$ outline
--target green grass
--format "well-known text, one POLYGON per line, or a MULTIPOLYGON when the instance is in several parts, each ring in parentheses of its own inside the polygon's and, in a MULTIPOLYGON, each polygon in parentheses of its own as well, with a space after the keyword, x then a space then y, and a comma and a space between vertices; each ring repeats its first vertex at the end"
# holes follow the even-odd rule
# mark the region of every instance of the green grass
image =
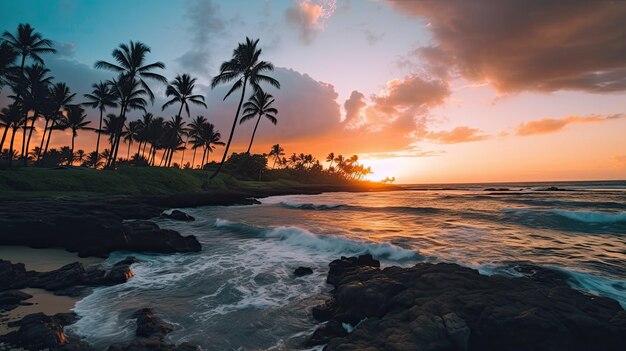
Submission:
MULTIPOLYGON (((202 191, 202 185, 209 175, 211 171, 185 170, 170 168, 146 167, 121 167, 115 171, 107 171, 76 167, 69 169, 46 169, 34 167, 0 171, 0 198, 16 198, 68 196, 84 196, 100 194, 128 194, 132 195, 145 194, 166 194, 202 191)), ((298 181, 290 180, 258 181, 245 181, 239 180, 222 173, 217 176, 210 184, 210 189, 268 189, 301 185, 298 181)))

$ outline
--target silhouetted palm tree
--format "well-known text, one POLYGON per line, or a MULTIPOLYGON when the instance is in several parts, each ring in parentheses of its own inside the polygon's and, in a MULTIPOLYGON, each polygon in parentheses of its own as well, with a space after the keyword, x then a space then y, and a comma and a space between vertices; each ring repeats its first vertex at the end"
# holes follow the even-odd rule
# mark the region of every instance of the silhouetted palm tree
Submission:
MULTIPOLYGON (((117 106, 115 102, 115 97, 112 92, 108 84, 102 82, 92 84, 93 91, 88 94, 84 94, 84 96, 88 101, 82 104, 85 106, 88 106, 95 109, 98 109, 100 113, 99 124, 97 131, 96 129, 98 135, 95 150, 96 154, 99 154, 99 148, 103 119, 103 115, 107 108, 109 107, 113 108, 117 106)), ((95 169, 97 165, 97 162, 93 164, 95 169)))
POLYGON ((188 135, 192 142, 193 155, 191 165, 193 169, 195 164, 195 159, 197 148, 204 145, 201 138, 201 133, 205 123, 207 123, 206 117, 202 116, 195 116, 197 117, 191 121, 188 126, 188 135))
MULTIPOLYGON (((56 83, 55 85, 49 88, 49 93, 50 109, 53 113, 49 117, 53 120, 49 129, 46 144, 42 156, 42 161, 43 161, 47 152, 51 138, 52 132, 55 129, 61 129, 58 124, 62 115, 61 110, 69 106, 76 94, 71 92, 65 83, 56 83)), ((43 138, 46 137, 44 133, 43 138)))
POLYGON ((22 150, 21 155, 24 159, 24 165, 27 166, 27 161, 26 154, 28 151, 33 130, 35 129, 35 123, 41 111, 44 110, 45 99, 47 95, 49 86, 53 77, 48 76, 49 70, 38 64, 30 66, 24 68, 23 83, 20 85, 22 89, 17 95, 21 96, 23 107, 23 116, 26 120, 23 126, 22 150), (32 116, 28 117, 29 111, 32 111, 32 116), (28 128, 28 136, 25 135, 28 128), (27 125, 30 120, 30 126, 27 125))
POLYGON ((276 145, 273 145, 270 151, 269 156, 273 156, 274 158, 272 169, 274 169, 276 162, 280 160, 281 157, 285 155, 284 150, 279 144, 274 144, 276 145))
MULTIPOLYGON (((72 137, 71 146, 70 150, 72 155, 74 154, 75 139, 78 134, 78 130, 87 129, 92 129, 86 126, 92 122, 87 120, 87 116, 84 109, 76 105, 67 107, 67 116, 63 121, 61 126, 72 130, 72 137)), ((68 165, 72 165, 71 161, 68 165)))
POLYGON ((130 41, 129 45, 124 44, 120 44, 119 47, 113 50, 112 55, 117 64, 100 60, 95 63, 95 68, 110 70, 133 80, 138 79, 141 85, 152 101, 154 101, 154 94, 144 79, 148 79, 155 80, 162 83, 167 84, 167 79, 162 75, 152 72, 155 69, 165 69, 165 64, 161 62, 146 64, 146 55, 152 51, 148 46, 140 42, 136 42, 130 41))
POLYGON ((238 89, 242 89, 241 95, 229 137, 222 159, 218 167, 209 178, 210 181, 218 174, 222 167, 227 156, 243 102, 247 85, 250 83, 255 90, 260 90, 260 83, 267 83, 280 89, 280 83, 275 79, 263 74, 264 72, 274 70, 273 64, 263 61, 258 61, 262 50, 257 47, 259 40, 253 40, 246 38, 246 43, 239 43, 237 48, 233 52, 231 60, 222 63, 220 67, 220 73, 212 79, 211 87, 214 88, 218 85, 235 81, 231 88, 225 96, 224 100, 232 93, 238 89))
MULTIPOLYGON (((124 142, 128 142, 127 160, 128 159, 130 159, 130 153, 132 145, 133 140, 138 140, 139 133, 141 129, 141 125, 140 121, 132 121, 127 124, 126 125, 126 130, 124 138, 124 142)), ((136 153, 139 154, 139 151, 136 153)))
POLYGON ((50 40, 46 39, 39 33, 34 31, 34 28, 27 24, 19 24, 15 34, 5 31, 2 36, 6 43, 8 45, 21 56, 20 75, 23 75, 24 67, 26 58, 30 58, 35 62, 43 65, 45 61, 38 55, 46 53, 54 53, 57 51, 52 48, 52 43, 50 40))
POLYGON ((15 135, 17 131, 25 121, 21 116, 21 107, 17 102, 8 106, 8 108, 2 110, 2 118, 8 129, 11 129, 12 131, 9 147, 9 153, 8 158, 9 164, 9 168, 11 168, 13 159, 14 151, 14 143, 15 135))
POLYGON ((329 170, 332 166, 333 162, 335 158, 335 154, 332 152, 331 152, 327 155, 326 160, 326 161, 330 163, 329 166, 329 170))
POLYGON ((170 167, 172 158, 175 151, 178 149, 182 142, 182 136, 185 131, 185 123, 180 115, 172 117, 170 121, 166 122, 165 127, 165 131, 163 135, 163 143, 166 148, 166 152, 164 156, 165 160, 165 166, 170 167))
POLYGON ((5 84, 9 81, 9 77, 14 73, 13 65, 18 55, 18 53, 8 44, 4 42, 0 42, 0 91, 5 84))
POLYGON ((221 133, 215 130, 214 125, 208 122, 203 125, 201 135, 201 139, 203 143, 203 155, 201 169, 204 169, 205 163, 205 157, 207 162, 210 157, 210 153, 214 150, 216 145, 225 145, 225 143, 221 141, 221 133))
POLYGON ((249 154, 259 123, 262 117, 266 117, 269 121, 275 125, 277 124, 276 114, 279 112, 276 108, 272 107, 274 100, 272 95, 265 93, 262 89, 258 89, 252 97, 243 105, 244 109, 240 124, 257 116, 258 118, 253 131, 247 153, 249 154))
POLYGON ((121 109, 118 117, 122 119, 118 125, 118 130, 114 132, 113 144, 110 157, 106 165, 114 169, 115 169, 116 160, 123 131, 123 127, 126 120, 125 116, 126 112, 135 109, 140 109, 145 112, 147 103, 143 97, 147 92, 145 89, 141 88, 142 84, 140 80, 132 79, 127 76, 121 74, 118 78, 108 81, 114 95, 118 99, 121 109))
POLYGON ((207 108, 203 95, 194 95, 193 91, 195 87, 196 78, 191 78, 188 74, 179 75, 166 87, 166 97, 173 97, 162 106, 162 110, 175 103, 181 103, 178 114, 180 116, 184 107, 188 117, 190 114, 188 102, 190 102, 194 104, 203 106, 207 108))

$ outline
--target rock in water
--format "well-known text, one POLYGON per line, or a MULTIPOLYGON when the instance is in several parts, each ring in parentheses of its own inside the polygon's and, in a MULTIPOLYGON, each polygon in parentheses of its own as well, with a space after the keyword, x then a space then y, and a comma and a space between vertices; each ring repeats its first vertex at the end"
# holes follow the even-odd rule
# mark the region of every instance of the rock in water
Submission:
POLYGON ((9 326, 14 327, 19 326, 18 330, 2 336, 3 341, 6 341, 15 346, 31 350, 42 350, 46 349, 53 350, 63 349, 74 350, 89 350, 88 346, 83 344, 78 341, 71 340, 64 332, 64 326, 68 324, 72 323, 76 320, 76 316, 70 313, 65 313, 52 316, 45 315, 44 313, 34 313, 26 316, 17 322, 9 323, 9 326))
POLYGON ((308 345, 327 344, 324 350, 479 350, 483 351, 524 350, 576 351, 591 350, 623 350, 626 343, 626 313, 615 300, 586 294, 568 287, 565 274, 536 266, 521 267, 520 271, 529 275, 519 278, 480 275, 477 271, 454 264, 418 264, 409 268, 389 267, 381 270, 377 261, 370 258, 343 258, 331 262, 327 281, 335 286, 331 300, 313 309, 313 317, 326 322, 309 338, 308 345), (349 334, 342 328, 346 323, 354 327, 349 334))
POLYGON ((168 214, 164 212, 161 214, 161 217, 173 220, 184 221, 195 221, 194 217, 182 211, 178 210, 174 210, 169 214, 168 214))
POLYGON ((307 267, 299 267, 294 270, 294 275, 297 277, 301 277, 307 275, 309 275, 313 273, 313 271, 311 268, 307 267))

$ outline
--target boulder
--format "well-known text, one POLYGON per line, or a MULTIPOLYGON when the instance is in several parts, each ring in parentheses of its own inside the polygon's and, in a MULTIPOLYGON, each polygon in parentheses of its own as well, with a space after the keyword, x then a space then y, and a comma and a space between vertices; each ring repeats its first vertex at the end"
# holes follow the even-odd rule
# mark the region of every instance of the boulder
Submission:
POLYGON ((172 220, 183 221, 195 221, 194 217, 182 211, 178 210, 174 210, 169 213, 170 214, 164 213, 166 212, 161 213, 161 217, 164 218, 172 220))
POLYGON ((294 276, 299 277, 301 277, 307 275, 313 274, 313 270, 311 268, 307 267, 299 267, 294 270, 294 276))
POLYGON ((0 292, 0 311, 9 311, 24 303, 22 301, 32 298, 32 295, 23 292, 18 290, 8 290, 6 291, 0 292))
POLYGON ((44 313, 35 313, 26 316, 17 322, 9 323, 9 327, 19 327, 19 329, 3 336, 3 340, 16 347, 32 350, 57 350, 61 349, 74 350, 89 350, 89 347, 77 340, 71 340, 64 332, 64 326, 74 322, 76 318, 70 314, 59 314, 52 316, 45 315, 44 313))
POLYGON ((454 264, 432 264, 422 263, 408 268, 390 267, 381 270, 371 259, 352 257, 331 262, 328 281, 335 286, 330 300, 312 310, 314 318, 326 322, 307 341, 308 346, 326 344, 325 350, 487 350, 553 350, 557 351, 610 350, 622 350, 626 342, 626 313, 616 301, 583 293, 569 287, 564 273, 533 265, 520 265, 516 269, 525 276, 518 278, 480 275, 477 271, 454 264), (351 334, 337 328, 347 322, 354 327, 351 334))

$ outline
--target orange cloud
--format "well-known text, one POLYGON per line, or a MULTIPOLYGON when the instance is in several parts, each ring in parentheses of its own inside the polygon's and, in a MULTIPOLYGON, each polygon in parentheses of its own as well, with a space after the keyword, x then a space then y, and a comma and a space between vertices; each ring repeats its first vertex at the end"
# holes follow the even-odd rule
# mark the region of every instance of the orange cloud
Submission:
POLYGON ((616 115, 604 116, 596 115, 587 117, 575 116, 570 116, 560 119, 546 118, 522 123, 517 126, 516 134, 520 136, 526 136, 538 134, 544 134, 556 132, 566 127, 567 125, 575 123, 596 123, 603 122, 607 120, 620 118, 625 115, 617 114, 616 115))
POLYGON ((467 127, 468 126, 460 126, 448 131, 429 132, 425 135, 425 139, 435 142, 443 144, 450 144, 470 142, 479 141, 489 138, 489 135, 484 134, 480 129, 467 127))

